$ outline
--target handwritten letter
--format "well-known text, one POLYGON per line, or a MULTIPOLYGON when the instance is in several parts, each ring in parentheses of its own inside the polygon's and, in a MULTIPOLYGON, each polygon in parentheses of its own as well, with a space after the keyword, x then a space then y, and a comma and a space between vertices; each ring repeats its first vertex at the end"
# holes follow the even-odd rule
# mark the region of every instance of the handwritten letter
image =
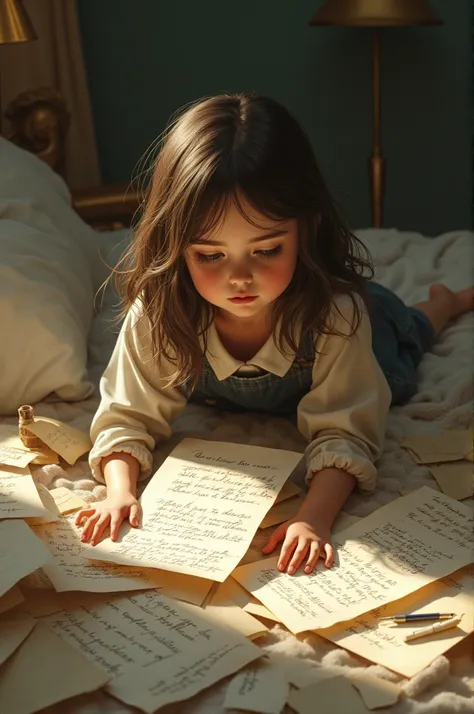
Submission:
POLYGON ((15 473, 12 471, 6 471, 2 470, 0 473, 0 518, 4 519, 9 518, 18 518, 48 516, 49 512, 43 503, 38 492, 32 477, 29 471, 15 473))
POLYGON ((336 561, 330 570, 320 563, 312 574, 297 573, 294 577, 276 570, 277 557, 240 567, 232 574, 240 583, 281 619, 288 628, 295 633, 310 629, 319 629, 357 616, 374 608, 402 597, 472 562, 474 558, 474 522, 472 508, 424 486, 417 491, 386 505, 339 534, 332 540, 336 550, 336 561))
POLYGON ((459 642, 474 630, 474 570, 471 566, 432 583, 394 603, 376 609, 347 622, 329 628, 318 630, 319 635, 344 648, 407 677, 411 677, 426 667, 437 657, 445 652, 459 642), (455 628, 438 633, 435 637, 415 640, 411 646, 404 642, 405 635, 416 628, 410 623, 399 625, 380 621, 381 617, 410 612, 449 612, 464 613, 461 623, 455 628))
POLYGON ((64 517, 59 521, 32 528, 49 549, 54 559, 53 564, 44 566, 44 571, 58 592, 72 590, 95 592, 107 592, 133 590, 159 587, 159 578, 157 573, 140 568, 129 568, 122 566, 105 563, 95 564, 88 563, 80 554, 82 550, 82 544, 80 540, 81 532, 74 524, 74 516, 64 517))
POLYGON ((185 699, 261 656, 261 650, 237 633, 226 627, 197 607, 169 599, 152 590, 126 597, 110 598, 52 615, 44 619, 56 634, 77 649, 89 660, 113 679, 107 688, 113 695, 125 702, 151 713, 168 703, 185 699))
POLYGON ((282 672, 270 662, 263 660, 238 673, 230 683, 226 693, 224 708, 255 712, 262 714, 280 714, 284 707, 290 690, 288 681, 282 676, 282 672))
MULTIPOLYGON (((237 565, 245 553, 260 522, 275 500, 284 482, 302 457, 297 453, 260 447, 186 439, 178 445, 152 479, 141 497, 143 516, 141 529, 125 528, 123 536, 117 542, 105 541, 92 548, 98 559, 133 565, 143 565, 223 581, 237 565)), ((84 551, 90 557, 91 545, 84 551)))
POLYGON ((51 705, 83 693, 94 691, 100 688, 108 681, 108 677, 91 664, 71 647, 51 632, 49 628, 41 622, 36 624, 28 638, 0 669, 0 711, 10 714, 32 714, 51 705))

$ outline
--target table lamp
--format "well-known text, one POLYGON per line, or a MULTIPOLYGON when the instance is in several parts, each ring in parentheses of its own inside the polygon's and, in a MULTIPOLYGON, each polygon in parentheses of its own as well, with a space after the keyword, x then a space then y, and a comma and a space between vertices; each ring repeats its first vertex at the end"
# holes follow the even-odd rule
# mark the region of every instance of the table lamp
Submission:
POLYGON ((401 27, 421 25, 438 25, 443 23, 430 8, 427 0, 326 0, 309 22, 310 26, 328 26, 369 27, 373 28, 373 150, 369 165, 372 211, 372 223, 374 227, 381 227, 383 218, 384 174, 384 160, 381 153, 380 94, 380 27, 401 27))
MULTIPOLYGON (((33 41, 37 39, 37 36, 30 19, 20 0, 0 0, 0 45, 33 41)), ((2 121, 3 113, 1 97, 1 73, 0 76, 0 136, 2 129, 2 121)))

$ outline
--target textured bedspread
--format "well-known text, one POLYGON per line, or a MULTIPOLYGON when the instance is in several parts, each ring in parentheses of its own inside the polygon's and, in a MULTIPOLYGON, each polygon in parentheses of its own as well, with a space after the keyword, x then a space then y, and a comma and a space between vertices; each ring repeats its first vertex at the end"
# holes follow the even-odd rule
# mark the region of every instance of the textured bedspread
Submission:
MULTIPOLYGON (((379 480, 376 492, 369 496, 353 494, 344 510, 359 516, 366 516, 379 506, 399 496, 402 491, 426 485, 437 487, 427 468, 415 464, 399 443, 404 437, 415 432, 435 432, 444 428, 461 429, 469 427, 472 419, 473 317, 471 313, 448 327, 430 354, 426 355, 420 368, 419 392, 407 406, 392 409, 389 419, 385 450, 379 465, 379 480)), ((315 635, 294 636, 274 624, 270 634, 261 645, 294 657, 314 658, 335 672, 345 673, 350 668, 362 668, 394 681, 402 680, 404 696, 390 711, 394 714, 472 714, 474 710, 474 667, 472 663, 472 636, 448 654, 435 660, 432 665, 411 680, 404 680, 380 666, 372 665, 315 635)), ((474 249, 474 233, 454 232, 429 240, 417 234, 392 230, 367 230, 359 233, 372 251, 376 267, 376 279, 410 303, 426 299, 430 283, 443 282, 455 290, 471 284, 474 249)), ((158 465, 177 442, 186 435, 303 451, 304 443, 293 425, 282 419, 220 414, 211 409, 189 406, 175 425, 173 442, 164 446, 155 456, 158 465)), ((104 496, 104 487, 93 482, 85 459, 66 469, 59 466, 35 467, 35 477, 49 487, 64 486, 73 489, 89 502, 104 496)), ((114 329, 110 319, 114 302, 114 295, 109 291, 105 296, 92 330, 90 361, 93 375, 97 380, 113 346, 114 329)), ((97 405, 97 397, 77 404, 45 403, 37 407, 36 413, 57 418, 87 430, 97 405)), ((52 707, 48 712, 75 714, 124 713, 132 710, 106 695, 98 694, 80 697, 72 702, 52 707)), ((191 700, 162 709, 168 714, 212 714, 225 711, 222 705, 226 685, 224 681, 191 700)), ((101 237, 108 252, 118 236, 105 234, 101 237)), ((14 418, 2 421, 14 423, 14 418)))

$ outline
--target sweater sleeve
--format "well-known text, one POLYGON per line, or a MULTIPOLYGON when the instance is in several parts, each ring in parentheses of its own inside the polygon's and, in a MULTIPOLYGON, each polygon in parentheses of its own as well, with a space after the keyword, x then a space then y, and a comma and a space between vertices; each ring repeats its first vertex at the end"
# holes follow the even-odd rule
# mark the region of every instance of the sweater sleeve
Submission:
POLYGON ((315 473, 329 467, 335 467, 346 471, 358 479, 359 487, 366 490, 374 490, 377 472, 374 463, 381 454, 383 449, 386 419, 391 400, 390 388, 372 350, 372 337, 370 320, 365 308, 361 303, 362 319, 356 332, 349 337, 354 311, 352 301, 344 296, 337 303, 340 314, 335 309, 333 326, 340 334, 321 335, 316 341, 316 355, 313 369, 311 390, 301 401, 298 408, 298 427, 309 443, 306 452, 308 484, 315 473))
POLYGON ((99 481, 104 481, 100 464, 103 457, 115 452, 127 452, 136 458, 141 466, 140 478, 146 477, 151 471, 152 455, 156 442, 168 439, 171 435, 171 425, 186 405, 186 398, 179 387, 168 387, 167 381, 174 367, 162 358, 158 361, 152 357, 152 346, 149 321, 142 315, 140 303, 136 303, 130 310, 124 321, 111 358, 100 382, 101 401, 91 427, 92 448, 89 461, 93 475, 99 481))

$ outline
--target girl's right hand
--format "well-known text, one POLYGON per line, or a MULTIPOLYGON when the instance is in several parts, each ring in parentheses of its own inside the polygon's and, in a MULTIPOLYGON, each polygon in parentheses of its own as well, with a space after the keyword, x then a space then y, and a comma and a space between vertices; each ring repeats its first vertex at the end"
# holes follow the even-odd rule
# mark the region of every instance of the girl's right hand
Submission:
POLYGON ((83 542, 89 542, 94 546, 100 541, 106 529, 110 526, 110 537, 113 542, 117 539, 121 523, 127 518, 132 527, 138 527, 141 513, 141 508, 135 496, 131 493, 109 494, 105 500, 91 504, 86 508, 81 509, 75 520, 75 525, 80 526, 85 519, 81 540, 83 542))

